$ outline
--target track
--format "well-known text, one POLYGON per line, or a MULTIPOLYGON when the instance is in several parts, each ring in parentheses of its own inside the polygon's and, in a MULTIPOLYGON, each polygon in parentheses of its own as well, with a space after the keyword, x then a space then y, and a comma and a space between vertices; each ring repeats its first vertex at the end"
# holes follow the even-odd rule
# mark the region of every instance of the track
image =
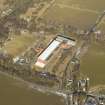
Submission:
POLYGON ((77 10, 83 12, 87 12, 97 14, 99 14, 101 12, 89 9, 81 8, 77 6, 73 5, 69 6, 71 5, 59 4, 55 4, 55 5, 60 7, 61 8, 69 8, 75 10, 77 10))

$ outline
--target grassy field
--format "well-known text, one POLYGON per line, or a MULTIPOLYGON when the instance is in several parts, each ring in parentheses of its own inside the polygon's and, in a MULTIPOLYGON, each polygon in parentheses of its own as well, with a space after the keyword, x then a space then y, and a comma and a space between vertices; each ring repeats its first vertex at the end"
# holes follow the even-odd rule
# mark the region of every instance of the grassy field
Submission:
POLYGON ((6 52, 13 56, 16 56, 22 53, 23 52, 29 47, 34 44, 36 40, 34 36, 30 35, 23 35, 21 36, 14 36, 16 37, 12 40, 6 43, 6 47, 5 45, 2 50, 8 51, 6 52))

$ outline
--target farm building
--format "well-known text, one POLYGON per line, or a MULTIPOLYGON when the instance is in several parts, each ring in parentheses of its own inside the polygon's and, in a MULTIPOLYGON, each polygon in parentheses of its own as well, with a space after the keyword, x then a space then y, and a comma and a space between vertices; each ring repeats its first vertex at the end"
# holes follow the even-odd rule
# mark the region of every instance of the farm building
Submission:
POLYGON ((52 58, 54 57, 52 56, 58 56, 54 54, 56 53, 53 53, 58 51, 56 50, 60 50, 58 49, 62 48, 64 49, 72 47, 76 45, 76 41, 75 40, 68 37, 62 36, 63 35, 59 35, 55 37, 50 43, 47 47, 48 48, 45 48, 39 56, 35 64, 35 66, 37 66, 41 68, 44 68, 48 63, 51 59, 52 58))

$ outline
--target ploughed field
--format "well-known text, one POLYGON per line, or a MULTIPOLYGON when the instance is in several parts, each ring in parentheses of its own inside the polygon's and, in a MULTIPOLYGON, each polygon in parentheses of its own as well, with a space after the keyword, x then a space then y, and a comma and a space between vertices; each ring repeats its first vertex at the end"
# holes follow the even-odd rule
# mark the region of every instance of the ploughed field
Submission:
MULTIPOLYGON (((55 4, 49 9, 47 11, 44 15, 44 20, 49 21, 55 21, 57 23, 65 24, 69 24, 74 26, 80 29, 87 29, 93 24, 94 24, 97 18, 105 9, 105 0, 56 0, 55 4)), ((92 44, 87 53, 83 58, 81 64, 81 69, 82 73, 83 73, 89 77, 90 77, 91 81, 90 79, 92 85, 101 85, 105 84, 105 75, 104 77, 105 71, 105 43, 101 44, 92 44)), ((98 27, 98 29, 102 29, 100 30, 105 31, 105 19, 103 19, 101 23, 98 27)))

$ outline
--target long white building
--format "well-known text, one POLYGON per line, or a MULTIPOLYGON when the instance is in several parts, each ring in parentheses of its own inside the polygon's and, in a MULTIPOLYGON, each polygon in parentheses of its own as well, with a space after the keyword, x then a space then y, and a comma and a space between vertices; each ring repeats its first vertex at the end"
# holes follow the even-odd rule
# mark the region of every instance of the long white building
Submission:
POLYGON ((53 39, 53 40, 48 46, 39 56, 36 63, 34 64, 37 66, 41 68, 44 68, 47 62, 50 58, 50 57, 56 49, 60 47, 60 45, 64 42, 67 44, 65 45, 71 46, 75 46, 76 43, 75 40, 72 39, 64 36, 58 35, 58 36, 53 39))

